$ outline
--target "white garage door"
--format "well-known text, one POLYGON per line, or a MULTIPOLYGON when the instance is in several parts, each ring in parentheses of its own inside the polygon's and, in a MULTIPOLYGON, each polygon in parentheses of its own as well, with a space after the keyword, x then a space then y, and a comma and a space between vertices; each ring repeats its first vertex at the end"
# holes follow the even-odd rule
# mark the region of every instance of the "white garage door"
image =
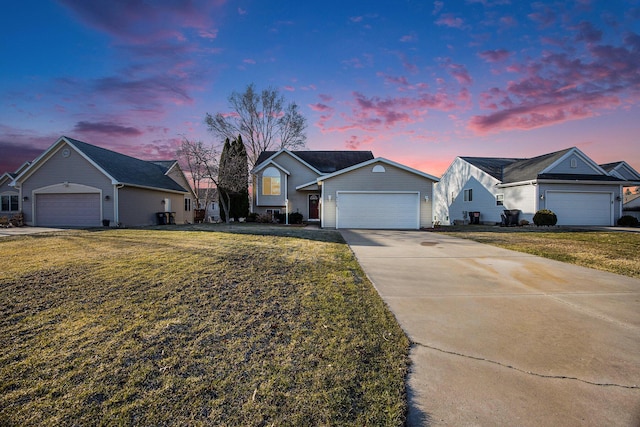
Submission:
POLYGON ((558 225, 597 225, 612 226, 612 212, 613 206, 611 202, 612 198, 611 193, 594 192, 564 192, 548 191, 546 194, 546 207, 556 213, 558 220, 558 225))
POLYGON ((337 228, 394 229, 419 229, 419 194, 415 192, 337 192, 337 228))
POLYGON ((85 193, 76 193, 72 194, 40 194, 36 195, 36 225, 41 226, 65 226, 88 227, 99 226, 101 217, 100 212, 100 195, 96 193, 89 194, 85 193))

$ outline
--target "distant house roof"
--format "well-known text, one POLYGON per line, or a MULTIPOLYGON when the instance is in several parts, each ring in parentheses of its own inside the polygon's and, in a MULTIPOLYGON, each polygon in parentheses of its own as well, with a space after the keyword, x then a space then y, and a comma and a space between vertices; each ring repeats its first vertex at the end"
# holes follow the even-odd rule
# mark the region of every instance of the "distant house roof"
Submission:
MULTIPOLYGON (((294 155, 322 173, 332 173, 352 166, 375 158, 371 151, 289 151, 294 155)), ((256 163, 257 166, 266 161, 280 151, 265 151, 260 154, 256 163)))
POLYGON ((145 161, 86 143, 72 138, 64 137, 68 142, 84 154, 119 183, 145 187, 164 189, 183 192, 188 192, 184 188, 166 174, 169 170, 176 162, 176 160, 164 161, 145 161))
MULTIPOLYGON (((460 157, 464 160, 482 170, 503 183, 512 183, 537 180, 561 180, 604 181, 609 182, 622 180, 614 176, 603 174, 559 174, 543 173, 547 168, 572 151, 580 153, 575 147, 554 152, 531 158, 495 158, 473 157, 460 157)), ((594 164, 595 170, 598 166, 594 164)))

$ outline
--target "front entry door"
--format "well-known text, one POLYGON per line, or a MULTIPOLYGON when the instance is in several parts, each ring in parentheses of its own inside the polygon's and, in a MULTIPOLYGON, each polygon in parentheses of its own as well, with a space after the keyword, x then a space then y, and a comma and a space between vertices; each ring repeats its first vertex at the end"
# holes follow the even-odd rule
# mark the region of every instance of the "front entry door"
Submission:
POLYGON ((309 196, 309 219, 313 220, 314 219, 319 219, 319 196, 314 194, 310 195, 309 196))

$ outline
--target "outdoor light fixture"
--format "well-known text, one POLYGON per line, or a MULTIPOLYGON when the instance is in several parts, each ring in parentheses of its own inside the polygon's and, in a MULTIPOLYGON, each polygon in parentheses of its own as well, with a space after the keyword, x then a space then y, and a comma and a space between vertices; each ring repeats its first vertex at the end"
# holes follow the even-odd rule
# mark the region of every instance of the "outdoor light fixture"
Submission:
POLYGON ((22 200, 24 201, 28 201, 28 197, 26 196, 24 196, 22 200))
POLYGON ((540 200, 544 200, 544 194, 541 194, 540 196, 540 200))
POLYGON ((620 195, 616 196, 616 200, 618 201, 621 201, 621 197, 619 196, 620 195))
POLYGON ((428 202, 429 201, 429 197, 430 196, 426 195, 424 196, 425 202, 428 202))
POLYGON ((329 201, 333 200, 332 199, 332 195, 329 195, 327 196, 329 201))
POLYGON ((110 196, 108 195, 106 195, 104 199, 107 201, 111 200, 110 199, 110 196))
POLYGON ((163 199, 161 200, 161 204, 165 205, 163 204, 165 204, 165 200, 163 199))

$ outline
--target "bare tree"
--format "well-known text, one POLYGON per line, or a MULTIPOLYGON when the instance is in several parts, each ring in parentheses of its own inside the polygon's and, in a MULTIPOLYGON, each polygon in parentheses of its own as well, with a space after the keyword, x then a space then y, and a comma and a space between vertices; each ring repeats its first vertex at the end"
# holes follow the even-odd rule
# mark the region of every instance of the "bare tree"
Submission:
POLYGON ((206 114, 205 120, 211 132, 217 137, 224 139, 228 138, 232 140, 241 135, 245 145, 250 167, 254 166, 261 152, 284 148, 293 149, 304 147, 306 140, 306 118, 300 114, 297 104, 293 102, 285 105, 285 99, 276 89, 270 88, 258 93, 255 88, 254 84, 249 84, 244 93, 233 92, 228 99, 232 112, 226 113, 206 114))
MULTIPOLYGON (((197 194, 199 189, 203 182, 207 182, 207 189, 213 184, 218 190, 218 195, 220 206, 224 210, 226 221, 229 222, 229 211, 231 203, 231 196, 236 193, 242 191, 243 180, 246 189, 246 166, 244 171, 238 167, 231 167, 229 171, 225 172, 224 183, 225 190, 221 192, 220 177, 220 157, 216 149, 212 146, 208 146, 200 141, 190 141, 186 138, 184 138, 178 153, 186 168, 192 176, 192 180, 197 194)), ((207 191, 207 194, 212 194, 212 192, 207 191)), ((207 204, 211 200, 206 200, 207 204)))

